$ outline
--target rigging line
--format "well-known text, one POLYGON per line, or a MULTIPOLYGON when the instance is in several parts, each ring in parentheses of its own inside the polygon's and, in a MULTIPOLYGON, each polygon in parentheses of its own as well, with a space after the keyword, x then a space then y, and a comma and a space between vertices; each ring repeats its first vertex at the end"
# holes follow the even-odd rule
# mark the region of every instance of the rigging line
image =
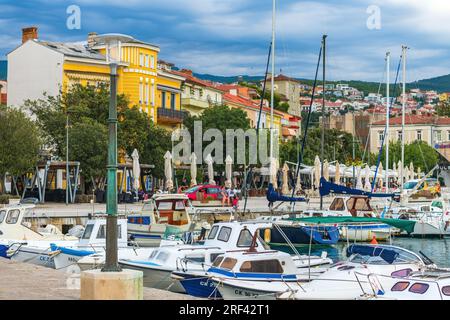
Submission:
MULTIPOLYGON (((372 183, 371 193, 372 192, 374 192, 374 187, 375 187, 378 170, 381 160, 381 158, 386 137, 387 136, 389 135, 389 132, 387 132, 387 126, 385 126, 382 143, 381 145, 375 172, 374 179, 372 183)), ((394 86, 394 91, 392 97, 390 97, 391 101, 386 101, 386 106, 387 108, 389 103, 389 111, 390 113, 392 109, 392 102, 395 100, 392 98, 396 97, 397 89, 397 83, 400 71, 401 63, 403 59, 402 55, 399 60, 399 64, 398 64, 396 76, 394 86)), ((388 181, 387 180, 386 185, 388 185, 388 181)), ((389 118, 390 114, 389 112, 389 115, 387 115, 389 118)), ((385 167, 388 168, 388 166, 385 167)), ((388 160, 387 158, 386 161, 388 160)))
MULTIPOLYGON (((259 131, 263 107, 265 96, 266 91, 267 79, 269 68, 273 42, 271 40, 269 47, 269 51, 267 60, 264 80, 262 94, 261 92, 260 106, 257 123, 256 132, 257 145, 259 145, 259 131)), ((247 189, 248 183, 248 179, 252 174, 253 166, 250 166, 250 168, 245 179, 245 183, 244 190, 245 198, 243 212, 245 213, 247 207, 248 199, 248 194, 247 189)), ((272 77, 275 75, 271 75, 272 77)))
MULTIPOLYGON (((303 156, 306 143, 308 130, 312 112, 312 106, 314 101, 315 93, 320 65, 320 64, 322 57, 323 44, 322 44, 319 51, 319 55, 315 74, 315 79, 314 81, 310 104, 304 131, 304 136, 303 138, 301 150, 298 154, 298 161, 297 165, 296 174, 294 178, 294 183, 292 193, 292 197, 294 197, 295 193, 295 192, 298 176, 300 172, 300 166, 303 160, 303 156)), ((295 204, 296 203, 292 202, 291 203, 291 204, 294 211, 295 204)))

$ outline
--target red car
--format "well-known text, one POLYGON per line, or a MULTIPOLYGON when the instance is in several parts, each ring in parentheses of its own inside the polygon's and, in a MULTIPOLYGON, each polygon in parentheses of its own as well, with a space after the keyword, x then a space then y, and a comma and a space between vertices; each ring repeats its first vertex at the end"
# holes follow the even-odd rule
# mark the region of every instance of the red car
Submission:
POLYGON ((209 197, 213 198, 214 200, 218 200, 220 195, 222 191, 222 187, 215 185, 199 185, 190 188, 184 191, 185 195, 186 193, 188 197, 191 201, 193 201, 197 200, 197 192, 202 192, 203 194, 203 199, 205 199, 209 197))

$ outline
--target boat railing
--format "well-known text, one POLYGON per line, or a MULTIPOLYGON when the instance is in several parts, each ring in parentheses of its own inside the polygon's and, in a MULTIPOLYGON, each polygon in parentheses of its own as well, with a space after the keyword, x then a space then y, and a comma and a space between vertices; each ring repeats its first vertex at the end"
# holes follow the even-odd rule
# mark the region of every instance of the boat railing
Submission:
POLYGON ((180 248, 176 250, 179 251, 187 251, 204 250, 210 250, 214 249, 219 250, 222 248, 218 247, 207 247, 201 246, 198 248, 180 248))
POLYGON ((29 244, 26 242, 14 242, 10 244, 9 243, 8 250, 12 249, 12 254, 8 254, 8 257, 11 258, 19 252, 22 247, 23 246, 29 244), (16 245, 18 245, 16 249, 13 249, 11 248, 16 245))

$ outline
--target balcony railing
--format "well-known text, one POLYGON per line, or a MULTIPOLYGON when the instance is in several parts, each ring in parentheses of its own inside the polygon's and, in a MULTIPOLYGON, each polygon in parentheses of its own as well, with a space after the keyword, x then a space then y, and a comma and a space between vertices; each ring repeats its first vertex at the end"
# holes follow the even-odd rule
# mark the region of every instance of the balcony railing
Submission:
POLYGON ((163 108, 158 108, 157 111, 158 118, 158 122, 167 123, 182 123, 184 120, 188 115, 189 114, 185 111, 163 108))

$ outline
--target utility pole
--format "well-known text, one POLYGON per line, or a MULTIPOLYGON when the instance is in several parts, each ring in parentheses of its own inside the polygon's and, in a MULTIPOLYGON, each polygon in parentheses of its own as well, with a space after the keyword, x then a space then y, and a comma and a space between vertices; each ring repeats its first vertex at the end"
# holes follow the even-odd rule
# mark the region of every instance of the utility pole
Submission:
MULTIPOLYGON (((326 41, 327 35, 323 35, 322 45, 323 51, 322 49, 323 55, 323 88, 322 93, 323 97, 322 106, 322 122, 321 143, 321 177, 325 176, 324 175, 324 148, 325 126, 325 107, 326 85, 326 51, 326 41)), ((324 197, 320 196, 320 210, 323 210, 323 198, 324 197)))

